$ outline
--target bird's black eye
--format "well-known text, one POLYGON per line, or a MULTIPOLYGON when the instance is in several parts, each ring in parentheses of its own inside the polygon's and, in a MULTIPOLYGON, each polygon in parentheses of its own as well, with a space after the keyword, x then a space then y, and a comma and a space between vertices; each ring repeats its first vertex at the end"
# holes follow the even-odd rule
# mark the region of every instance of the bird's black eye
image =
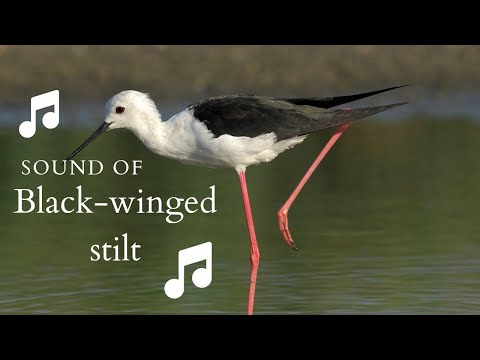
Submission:
POLYGON ((124 113, 125 109, 125 107, 119 106, 118 105, 115 110, 117 114, 121 114, 124 113))

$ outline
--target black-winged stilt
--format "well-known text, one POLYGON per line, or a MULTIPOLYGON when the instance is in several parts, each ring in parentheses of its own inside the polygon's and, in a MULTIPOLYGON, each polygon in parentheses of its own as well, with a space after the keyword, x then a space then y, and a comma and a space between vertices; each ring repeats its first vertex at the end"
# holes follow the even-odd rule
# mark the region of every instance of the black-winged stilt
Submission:
POLYGON ((375 91, 345 96, 317 98, 278 98, 249 95, 230 95, 210 98, 190 106, 166 121, 162 120, 155 104, 147 94, 131 90, 121 92, 110 99, 105 106, 105 120, 97 130, 65 160, 71 159, 97 137, 106 131, 119 128, 130 129, 153 153, 186 163, 211 167, 226 167, 233 168, 238 172, 250 240, 251 250, 250 254, 251 268, 247 313, 252 315, 257 273, 260 256, 256 238, 247 187, 245 172, 248 166, 271 161, 284 151, 302 142, 309 134, 332 127, 339 126, 288 199, 278 212, 279 227, 284 239, 293 249, 297 250, 288 227, 288 210, 307 181, 322 160, 351 122, 405 104, 399 103, 381 106, 352 109, 331 109, 333 107, 401 87, 399 86, 375 91))

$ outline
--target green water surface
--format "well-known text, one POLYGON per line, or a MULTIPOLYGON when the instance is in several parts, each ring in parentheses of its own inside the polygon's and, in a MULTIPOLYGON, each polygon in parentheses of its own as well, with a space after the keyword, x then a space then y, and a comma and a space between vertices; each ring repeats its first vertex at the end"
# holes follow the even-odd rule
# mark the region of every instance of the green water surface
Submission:
MULTIPOLYGON (((256 314, 380 314, 480 313, 480 162, 480 125, 467 119, 430 119, 417 118, 390 122, 367 120, 351 126, 324 160, 290 210, 290 226, 299 251, 293 251, 284 242, 278 230, 276 213, 332 132, 328 131, 310 136, 304 143, 281 155, 271 163, 248 168, 247 176, 261 256, 255 307, 256 314)), ((0 313, 113 314, 245 314, 250 269, 249 243, 237 175, 233 170, 204 168, 184 165, 153 155, 130 133, 121 131, 108 133, 88 147, 77 159, 98 159, 106 166, 99 176, 22 175, 21 160, 63 159, 89 135, 89 131, 40 130, 31 140, 22 139, 14 127, 0 130, 0 210, 0 313), (147 196, 205 198, 214 184, 216 188, 216 214, 190 213, 178 224, 167 224, 165 214, 115 214, 111 207, 97 208, 93 214, 14 214, 17 204, 15 188, 34 188, 42 184, 46 195, 61 198, 74 194, 80 183, 86 195, 101 203, 111 196, 139 196, 138 188, 147 196), (163 292, 164 283, 177 274, 177 251, 208 241, 213 242, 213 282, 205 289, 195 288, 190 279, 196 265, 187 267, 185 293, 179 300, 171 300, 163 292), (129 240, 141 245, 139 262, 90 262, 91 245, 109 242, 127 232, 129 240), (110 168, 117 159, 143 160, 143 169, 138 176, 116 176, 110 168)))

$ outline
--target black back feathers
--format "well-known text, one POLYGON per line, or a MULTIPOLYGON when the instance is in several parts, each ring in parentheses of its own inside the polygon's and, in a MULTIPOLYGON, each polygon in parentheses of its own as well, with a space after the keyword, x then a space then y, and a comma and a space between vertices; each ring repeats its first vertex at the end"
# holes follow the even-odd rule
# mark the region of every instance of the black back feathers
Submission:
POLYGON ((255 96, 231 95, 207 99, 188 107, 193 110, 195 118, 204 123, 211 132, 217 137, 226 134, 239 137, 241 136, 254 137, 274 132, 278 141, 296 137, 364 118, 383 111, 405 104, 401 103, 381 106, 347 110, 330 108, 370 96, 398 88, 394 87, 385 89, 353 95, 323 98, 305 98, 285 99, 255 96))

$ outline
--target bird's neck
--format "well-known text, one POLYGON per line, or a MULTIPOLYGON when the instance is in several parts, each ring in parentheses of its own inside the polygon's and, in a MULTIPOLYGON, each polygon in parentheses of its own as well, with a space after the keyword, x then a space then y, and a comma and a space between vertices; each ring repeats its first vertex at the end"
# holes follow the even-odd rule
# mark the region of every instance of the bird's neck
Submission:
POLYGON ((132 131, 143 144, 151 151, 162 156, 170 157, 170 144, 169 139, 171 131, 170 127, 167 122, 162 121, 161 117, 157 116, 156 118, 150 118, 149 121, 139 121, 137 125, 132 131))

